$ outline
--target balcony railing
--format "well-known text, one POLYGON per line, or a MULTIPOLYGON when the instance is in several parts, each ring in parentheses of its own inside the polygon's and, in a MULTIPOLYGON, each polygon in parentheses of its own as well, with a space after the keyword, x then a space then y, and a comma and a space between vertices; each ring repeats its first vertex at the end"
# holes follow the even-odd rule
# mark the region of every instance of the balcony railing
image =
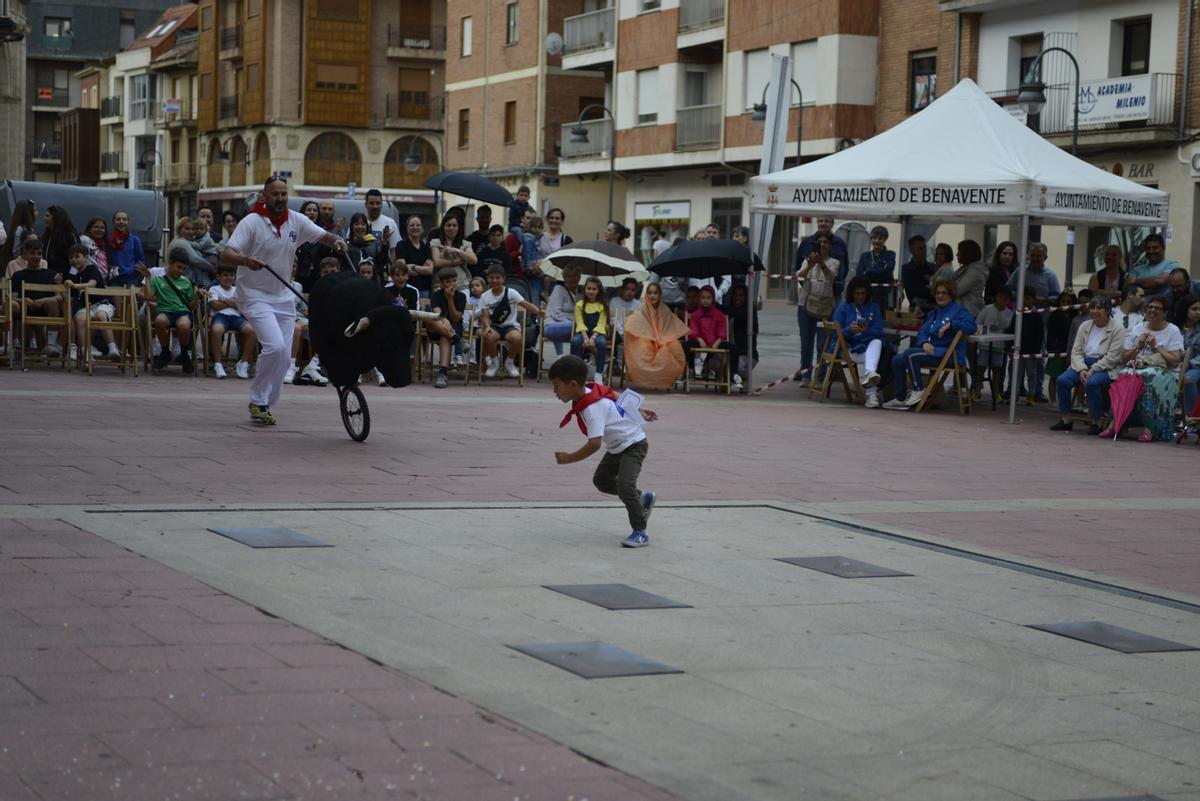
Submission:
POLYGON ((681 0, 679 16, 679 32, 693 31, 711 27, 721 24, 725 17, 725 0, 681 0))
POLYGON ((180 162, 156 167, 156 180, 164 184, 167 189, 173 189, 196 184, 198 179, 198 165, 194 162, 180 162))
MULTIPOLYGON (((1179 75, 1170 73, 1155 73, 1151 76, 1151 85, 1146 119, 1103 123, 1089 123, 1082 117, 1079 127, 1080 133, 1143 127, 1148 128, 1173 126, 1177 122, 1176 103, 1176 90, 1179 75)), ((1047 85, 1044 91, 1046 103, 1032 128, 1045 135, 1069 134, 1073 131, 1074 117, 1071 99, 1075 84, 1072 80, 1068 83, 1047 85)), ((1020 89, 1003 89, 986 93, 1004 107, 1016 106, 1020 89)))
POLYGON ((385 117, 387 121, 398 120, 420 120, 437 121, 441 120, 444 114, 445 99, 443 95, 428 96, 425 103, 404 101, 399 94, 389 94, 386 98, 386 104, 385 117))
POLYGON ((722 104, 716 103, 676 109, 676 148, 689 148, 720 143, 722 115, 722 104))
POLYGON ((69 102, 69 93, 67 89, 40 87, 35 88, 35 97, 33 105, 38 106, 61 107, 67 107, 69 102))
POLYGON ((61 143, 48 142, 44 141, 35 144, 32 155, 33 160, 61 160, 62 152, 62 148, 61 143))
POLYGON ((101 173, 125 173, 124 158, 125 155, 123 151, 111 151, 101 153, 100 162, 100 169, 101 173))
POLYGON ((222 96, 219 100, 219 118, 223 120, 228 119, 233 119, 238 116, 239 104, 239 99, 237 95, 231 96, 222 96))
POLYGON ((388 23, 388 47, 428 50, 446 50, 446 26, 425 26, 395 25, 388 23))
POLYGON ((185 101, 180 103, 178 111, 166 111, 161 102, 154 103, 150 113, 151 118, 159 125, 164 126, 178 124, 189 124, 195 122, 196 116, 192 109, 191 104, 185 101))
POLYGON ((51 35, 43 35, 41 40, 43 48, 48 51, 62 52, 72 50, 75 39, 70 35, 61 36, 51 35))
POLYGON ((119 96, 111 96, 102 99, 100 103, 100 118, 122 117, 124 112, 123 97, 119 96))
POLYGON ((583 121, 582 126, 588 133, 588 141, 580 143, 571 141, 571 130, 577 126, 576 122, 562 124, 561 141, 561 158, 576 158, 606 156, 611 152, 612 142, 612 121, 606 117, 602 119, 583 121))
POLYGON ((220 30, 219 43, 219 47, 221 51, 233 50, 240 46, 241 33, 240 28, 234 27, 227 27, 220 30))
POLYGON ((615 8, 610 7, 565 18, 564 23, 564 54, 568 55, 580 52, 611 47, 614 42, 615 8))

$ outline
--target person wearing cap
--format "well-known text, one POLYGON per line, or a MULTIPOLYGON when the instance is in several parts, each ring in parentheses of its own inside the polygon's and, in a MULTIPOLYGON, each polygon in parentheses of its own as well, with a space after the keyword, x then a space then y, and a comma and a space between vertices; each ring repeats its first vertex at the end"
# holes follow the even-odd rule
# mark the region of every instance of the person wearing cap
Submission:
MULTIPOLYGON (((854 276, 867 278, 872 285, 872 299, 884 309, 891 308, 892 284, 895 278, 896 253, 885 248, 889 233, 885 226, 879 225, 872 228, 870 232, 870 249, 860 256, 854 276), (885 283, 889 286, 877 286, 885 283)), ((841 293, 845 278, 843 274, 835 288, 836 292, 841 293)))

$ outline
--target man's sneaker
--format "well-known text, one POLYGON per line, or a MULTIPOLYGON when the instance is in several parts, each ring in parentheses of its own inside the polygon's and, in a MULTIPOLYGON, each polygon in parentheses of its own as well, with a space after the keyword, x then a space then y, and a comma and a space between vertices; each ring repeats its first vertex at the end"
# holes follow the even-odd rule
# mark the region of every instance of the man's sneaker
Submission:
POLYGON ((318 364, 311 359, 301 373, 301 378, 306 379, 305 383, 309 383, 317 385, 323 386, 328 384, 328 379, 320 373, 318 364))
POLYGON ((235 366, 235 373, 239 379, 248 379, 250 378, 248 362, 242 361, 238 361, 235 366))
POLYGON ((181 351, 179 359, 184 374, 189 375, 194 374, 194 369, 192 357, 190 351, 181 351))
POLYGON ((1050 427, 1050 430, 1055 431, 1073 431, 1073 421, 1064 421, 1060 420, 1050 427))
POLYGON ((908 404, 903 399, 895 398, 882 404, 882 409, 895 410, 908 410, 909 408, 908 404))
POLYGON ((864 404, 866 408, 873 409, 880 408, 881 404, 877 395, 868 395, 864 404))
POLYGON ((76 362, 78 359, 78 349, 76 345, 72 344, 69 349, 69 360, 72 362, 76 362))
POLYGON ((219 361, 214 364, 214 374, 217 379, 223 379, 227 377, 227 373, 224 367, 219 361))
POLYGON ((486 360, 485 377, 490 378, 494 378, 498 372, 500 361, 498 356, 496 357, 487 357, 486 360))
POLYGON ((648 534, 644 531, 640 530, 634 530, 629 536, 622 541, 622 547, 635 548, 645 547, 649 542, 648 534))
POLYGON ((904 400, 905 406, 914 407, 919 404, 924 397, 925 393, 925 389, 917 390, 919 389, 914 389, 909 392, 908 397, 904 400))
POLYGON ((275 425, 277 421, 267 405, 258 405, 252 402, 248 405, 250 416, 252 421, 263 425, 275 425))
POLYGON ((647 521, 648 521, 655 503, 656 501, 656 493, 652 491, 644 491, 642 494, 642 503, 645 513, 647 521))
POLYGON ((864 382, 864 387, 870 388, 878 386, 881 380, 881 376, 876 372, 869 372, 866 376, 864 382))
POLYGON ((284 383, 292 383, 295 377, 297 370, 295 363, 293 361, 289 366, 285 374, 284 379, 284 383))
POLYGON ((161 351, 153 357, 152 365, 155 370, 162 370, 166 368, 169 358, 169 352, 161 351))
POLYGON ((520 378, 520 371, 513 359, 509 358, 505 360, 505 368, 510 378, 520 378))
POLYGON ((434 381, 434 388, 442 389, 443 388, 447 388, 448 384, 448 377, 446 373, 439 371, 434 381))

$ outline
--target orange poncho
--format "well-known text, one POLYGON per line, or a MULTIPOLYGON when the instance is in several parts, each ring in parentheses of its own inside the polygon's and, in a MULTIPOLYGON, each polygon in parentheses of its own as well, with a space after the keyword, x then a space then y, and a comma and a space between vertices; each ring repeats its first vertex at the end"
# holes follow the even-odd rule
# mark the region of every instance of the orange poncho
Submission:
POLYGON ((634 385, 658 389, 669 388, 683 373, 686 363, 680 339, 688 334, 688 327, 674 315, 668 307, 660 302, 656 309, 644 303, 624 321, 624 345, 626 366, 634 385))

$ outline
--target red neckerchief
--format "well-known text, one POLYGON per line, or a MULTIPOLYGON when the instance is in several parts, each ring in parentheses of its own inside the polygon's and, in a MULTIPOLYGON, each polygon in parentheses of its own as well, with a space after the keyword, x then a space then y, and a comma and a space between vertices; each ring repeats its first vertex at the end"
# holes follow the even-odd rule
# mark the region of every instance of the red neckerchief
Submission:
POLYGON ((268 208, 263 200, 259 199, 252 208, 251 212, 259 215, 267 219, 272 225, 275 231, 277 238, 281 236, 281 227, 288 221, 288 212, 286 208, 282 216, 277 216, 268 208))
POLYGON ((573 402, 570 410, 564 417, 560 423, 560 428, 565 427, 570 421, 572 417, 576 417, 579 428, 583 434, 587 435, 587 429, 581 413, 587 407, 605 398, 616 401, 618 397, 617 393, 609 387, 599 383, 586 384, 587 390, 583 396, 573 402))
POLYGON ((122 249, 129 236, 129 230, 121 231, 114 229, 110 234, 110 243, 113 249, 118 250, 122 249))

